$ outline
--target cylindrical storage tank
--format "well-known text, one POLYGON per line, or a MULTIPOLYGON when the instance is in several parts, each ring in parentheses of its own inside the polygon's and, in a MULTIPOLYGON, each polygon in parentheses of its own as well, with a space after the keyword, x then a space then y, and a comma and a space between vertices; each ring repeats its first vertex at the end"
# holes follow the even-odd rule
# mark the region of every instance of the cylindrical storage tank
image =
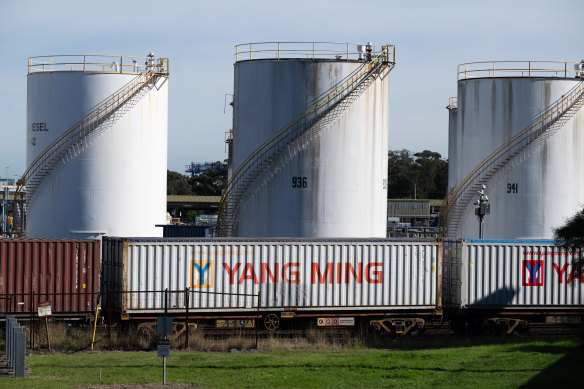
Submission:
MULTIPOLYGON (((491 211, 483 219, 483 239, 548 239, 553 237, 553 229, 560 226, 580 209, 584 201, 584 114, 580 108, 583 96, 573 92, 582 90, 582 81, 572 63, 525 62, 521 63, 490 62, 459 65, 458 106, 456 114, 451 114, 449 150, 450 161, 449 168, 449 189, 455 188, 478 166, 501 146, 511 143, 501 149, 514 150, 486 168, 493 168, 502 163, 495 173, 486 175, 481 183, 485 185, 491 211), (511 140, 529 126, 533 136, 520 147, 512 146, 511 140), (531 126, 543 117, 544 129, 551 123, 551 131, 540 132, 542 125, 531 126), (550 120, 571 105, 577 108, 555 120, 550 120), (566 102, 567 95, 575 98, 566 102)), ((479 225, 473 204, 479 194, 473 194, 472 199, 464 205, 457 232, 459 237, 479 238, 479 225)))
POLYGON ((54 155, 56 163, 36 170, 36 175, 27 181, 27 217, 26 236, 40 238, 95 238, 105 235, 162 236, 162 230, 155 225, 165 223, 166 199, 168 108, 168 61, 151 57, 56 56, 30 58, 27 82, 27 167, 29 171, 38 157, 54 155), (80 131, 81 126, 85 128, 78 141, 60 149, 52 142, 80 131), (158 72, 156 77, 151 77, 153 69, 158 72), (151 65, 165 63, 164 68, 151 65), (73 127, 82 120, 86 121, 79 126, 73 127))
MULTIPOLYGON (((251 237, 386 237, 386 218, 387 182, 389 67, 386 67, 337 117, 316 135, 287 149, 281 163, 273 162, 258 180, 259 184, 248 189, 250 195, 242 204, 234 228, 234 236, 251 237)), ((360 68, 364 63, 354 51, 353 59, 347 45, 334 46, 329 50, 316 43, 304 52, 293 45, 278 44, 278 48, 271 51, 255 46, 239 48, 234 70, 234 118, 231 168, 234 172, 267 141, 304 113, 309 106, 333 86, 342 85, 345 77, 360 68), (269 52, 268 58, 257 58, 255 50, 269 52)))

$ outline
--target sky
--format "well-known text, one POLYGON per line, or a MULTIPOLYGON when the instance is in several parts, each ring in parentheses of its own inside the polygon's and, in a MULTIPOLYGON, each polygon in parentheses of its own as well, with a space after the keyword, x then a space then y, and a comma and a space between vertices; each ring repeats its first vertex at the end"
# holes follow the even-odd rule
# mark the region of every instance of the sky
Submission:
POLYGON ((17 178, 25 171, 27 57, 63 54, 102 54, 144 56, 151 52, 170 59, 169 100, 168 168, 182 173, 190 162, 221 161, 227 158, 224 141, 226 131, 232 128, 232 112, 229 106, 224 114, 225 93, 233 93, 234 46, 241 43, 274 41, 339 42, 373 42, 378 48, 385 44, 396 44, 396 67, 391 73, 389 104, 389 150, 407 149, 414 152, 430 149, 448 157, 448 101, 457 91, 456 65, 468 62, 498 60, 580 61, 584 56, 581 30, 584 2, 579 0, 433 1, 367 1, 332 0, 206 1, 168 0, 114 1, 54 0, 50 1, 0 0, 0 52, 5 59, 0 74, 0 178, 17 178))

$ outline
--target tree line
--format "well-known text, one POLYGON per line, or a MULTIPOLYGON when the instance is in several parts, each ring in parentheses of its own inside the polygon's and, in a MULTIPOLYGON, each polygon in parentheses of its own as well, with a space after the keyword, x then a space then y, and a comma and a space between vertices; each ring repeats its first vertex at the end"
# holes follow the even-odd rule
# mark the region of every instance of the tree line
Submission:
POLYGON ((189 177, 174 171, 167 171, 167 195, 196 195, 217 196, 221 196, 223 188, 227 185, 227 167, 225 164, 222 169, 210 169, 198 175, 189 178, 189 177))
POLYGON ((408 149, 388 151, 388 198, 403 198, 440 199, 445 198, 448 184, 448 161, 442 157, 440 153, 426 150, 412 154, 408 149))
MULTIPOLYGON (((440 199, 446 196, 448 174, 448 162, 439 153, 427 150, 421 152, 411 153, 408 149, 388 151, 388 198, 411 198, 440 199)), ((227 183, 227 166, 221 169, 211 169, 190 178, 177 172, 167 171, 167 195, 201 195, 220 196, 227 183)))

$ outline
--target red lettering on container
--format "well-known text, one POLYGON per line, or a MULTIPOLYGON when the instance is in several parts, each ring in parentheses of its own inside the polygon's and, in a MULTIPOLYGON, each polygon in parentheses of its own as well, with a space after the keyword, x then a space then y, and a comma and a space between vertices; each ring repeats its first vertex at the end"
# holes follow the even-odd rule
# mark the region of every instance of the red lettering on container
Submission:
POLYGON ((299 283, 299 272, 297 271, 289 271, 287 274, 287 270, 291 267, 299 267, 300 263, 288 263, 283 266, 282 272, 282 276, 283 280, 289 283, 299 283))
POLYGON ((248 279, 253 280, 254 285, 259 283, 255 272, 253 268, 253 264, 249 263, 246 263, 244 267, 239 281, 239 284, 243 284, 244 281, 248 279))
POLYGON ((354 267, 349 263, 345 263, 345 283, 348 284, 349 282, 349 274, 352 274, 357 283, 360 284, 362 283, 363 273, 363 268, 362 263, 358 263, 357 268, 358 270, 356 274, 354 267))
POLYGON ((277 283, 279 280, 279 263, 275 263, 274 267, 274 271, 273 273, 270 271, 268 263, 262 263, 261 266, 261 282, 262 284, 266 282, 268 274, 270 279, 270 280, 277 283))
POLYGON ((325 267, 324 274, 322 274, 318 265, 318 263, 312 263, 312 284, 316 283, 317 276, 320 284, 324 284, 328 274, 328 283, 331 284, 333 283, 333 274, 334 272, 333 267, 333 263, 327 263, 325 267))
POLYGON ((367 282, 372 283, 382 283, 383 271, 384 270, 377 270, 371 271, 371 268, 376 267, 383 267, 383 263, 371 263, 365 266, 365 278, 367 282))
POLYGON ((234 280, 236 273, 241 264, 242 263, 236 263, 233 268, 234 269, 230 269, 229 264, 225 263, 223 263, 224 268, 227 272, 229 275, 230 280, 230 284, 233 285, 235 281, 234 280))
POLYGON ((553 266, 555 270, 558 275, 559 279, 559 283, 561 284, 563 283, 564 275, 569 265, 570 264, 565 263, 561 270, 560 269, 558 264, 554 263, 553 266))

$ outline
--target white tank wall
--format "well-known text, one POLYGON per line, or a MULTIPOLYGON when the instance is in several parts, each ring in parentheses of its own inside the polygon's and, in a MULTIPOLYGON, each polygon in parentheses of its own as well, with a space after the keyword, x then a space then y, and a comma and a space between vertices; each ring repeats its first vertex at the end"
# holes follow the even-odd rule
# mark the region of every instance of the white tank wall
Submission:
MULTIPOLYGON (((528 152, 522 153, 498 173, 485 185, 492 212, 484 218, 484 237, 488 239, 535 238, 553 238, 553 229, 563 224, 567 218, 573 216, 584 204, 584 120, 584 114, 581 110, 539 148, 530 147, 528 152), (517 193, 508 193, 508 184, 518 184, 517 193)), ((496 78, 464 80, 458 82, 458 113, 450 117, 455 119, 454 139, 450 139, 449 160, 449 188, 459 184, 467 174, 494 150, 530 124, 539 114, 573 87, 580 81, 567 79, 496 78)), ((478 238, 478 223, 472 205, 467 208, 462 228, 462 237, 478 238)))
MULTIPOLYGON (((389 76, 387 72, 383 78, 376 81, 334 122, 293 158, 247 202, 239 216, 239 222, 236 229, 239 236, 254 237, 386 237, 387 204, 386 181, 387 177, 389 76), (292 187, 292 177, 307 177, 307 187, 300 189, 292 187)), ((235 89, 233 163, 233 171, 261 144, 302 113, 309 102, 327 90, 362 64, 358 62, 296 60, 258 60, 235 63, 235 89)))
MULTIPOLYGON (((43 238, 96 237, 102 234, 113 236, 162 236, 162 230, 154 224, 165 224, 168 114, 167 80, 160 80, 156 88, 151 89, 140 101, 71 161, 55 170, 37 190, 34 201, 29 204, 26 236, 43 238)), ((27 77, 27 166, 31 163, 44 148, 88 113, 94 107, 133 79, 136 75, 74 72, 32 73, 27 77), (48 131, 32 132, 31 123, 46 122, 48 131), (36 146, 32 142, 32 138, 36 138, 36 146)))

